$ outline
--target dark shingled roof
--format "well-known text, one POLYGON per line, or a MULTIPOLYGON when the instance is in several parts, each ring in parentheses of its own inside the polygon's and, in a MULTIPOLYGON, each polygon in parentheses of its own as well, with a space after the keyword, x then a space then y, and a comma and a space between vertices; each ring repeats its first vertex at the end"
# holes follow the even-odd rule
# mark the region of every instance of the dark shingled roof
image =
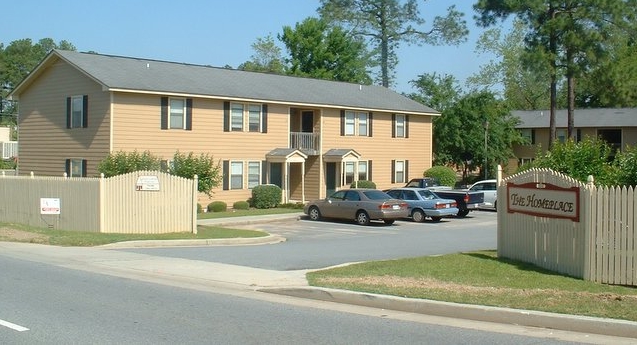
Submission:
POLYGON ((354 108, 439 116, 439 112, 387 88, 375 85, 361 85, 357 84, 245 71, 230 69, 136 58, 76 52, 72 51, 53 50, 43 63, 53 55, 58 56, 83 72, 110 90, 172 94, 183 94, 234 99, 242 99, 276 103, 298 104, 345 108, 354 108))
MULTIPOLYGON (((580 128, 629 127, 637 127, 637 108, 603 108, 599 109, 576 109, 574 112, 574 128, 580 128)), ((521 123, 516 126, 516 128, 549 128, 550 124, 550 114, 549 110, 535 110, 533 111, 513 111, 512 116, 520 119, 521 123)), ((556 111, 555 119, 557 128, 567 128, 567 110, 561 109, 556 111)))

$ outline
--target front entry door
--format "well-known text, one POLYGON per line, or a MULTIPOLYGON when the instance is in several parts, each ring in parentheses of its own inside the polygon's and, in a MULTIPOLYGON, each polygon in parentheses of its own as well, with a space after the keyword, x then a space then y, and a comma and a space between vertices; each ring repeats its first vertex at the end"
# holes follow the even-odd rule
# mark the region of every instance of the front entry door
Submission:
POLYGON ((283 173, 282 169, 283 167, 283 163, 270 163, 270 183, 276 185, 281 188, 283 188, 283 177, 282 179, 283 173))
POLYGON ((314 129, 313 116, 313 111, 304 111, 302 112, 301 123, 301 131, 305 133, 312 133, 314 129))
POLYGON ((333 194, 336 190, 336 183, 337 179, 336 172, 336 163, 332 162, 327 162, 329 163, 326 163, 325 175, 326 193, 326 197, 328 197, 333 194))

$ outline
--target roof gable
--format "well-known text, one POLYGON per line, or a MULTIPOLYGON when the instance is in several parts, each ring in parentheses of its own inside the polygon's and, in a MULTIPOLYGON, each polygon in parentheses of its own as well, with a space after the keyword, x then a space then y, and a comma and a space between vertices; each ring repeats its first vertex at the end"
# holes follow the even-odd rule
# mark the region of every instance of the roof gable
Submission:
MULTIPOLYGON (((57 50, 53 50, 31 74, 37 77, 40 68, 46 68, 48 60, 56 58, 62 59, 98 82, 107 90, 112 91, 186 95, 226 99, 241 99, 275 103, 297 104, 339 108, 349 108, 428 115, 440 115, 437 111, 382 86, 357 84, 271 74, 145 59, 57 50)), ((12 93, 18 96, 28 84, 30 74, 12 93)))

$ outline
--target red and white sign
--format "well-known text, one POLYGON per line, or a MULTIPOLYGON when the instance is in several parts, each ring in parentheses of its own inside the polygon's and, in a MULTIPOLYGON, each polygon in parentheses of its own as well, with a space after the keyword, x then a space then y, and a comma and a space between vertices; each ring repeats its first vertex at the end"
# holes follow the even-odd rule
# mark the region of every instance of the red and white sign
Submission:
POLYGON ((40 210, 42 215, 47 215, 45 214, 54 215, 59 215, 60 213, 60 199, 58 198, 40 198, 40 210))
POLYGON ((521 213, 540 217, 570 219, 575 222, 579 222, 580 214, 580 191, 579 187, 565 188, 550 184, 538 183, 527 183, 518 185, 511 183, 507 183, 507 213, 521 213))

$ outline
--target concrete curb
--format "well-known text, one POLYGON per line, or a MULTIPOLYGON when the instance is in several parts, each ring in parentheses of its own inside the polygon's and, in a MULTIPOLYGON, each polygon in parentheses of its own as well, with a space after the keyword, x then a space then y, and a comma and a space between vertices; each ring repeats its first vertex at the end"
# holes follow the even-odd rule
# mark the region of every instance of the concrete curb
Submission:
POLYGON ((414 313, 453 318, 460 318, 469 320, 543 328, 620 337, 637 338, 637 322, 621 320, 581 316, 515 309, 462 304, 391 296, 324 288, 312 288, 297 287, 293 288, 262 288, 257 291, 275 294, 340 303, 414 313))
POLYGON ((252 245, 273 244, 285 242, 287 238, 277 235, 270 235, 266 236, 249 238, 208 239, 194 239, 172 240, 145 240, 118 242, 107 244, 97 247, 98 248, 111 249, 134 248, 168 247, 175 247, 179 246, 183 247, 188 246, 192 247, 201 246, 220 246, 243 245, 252 245))

